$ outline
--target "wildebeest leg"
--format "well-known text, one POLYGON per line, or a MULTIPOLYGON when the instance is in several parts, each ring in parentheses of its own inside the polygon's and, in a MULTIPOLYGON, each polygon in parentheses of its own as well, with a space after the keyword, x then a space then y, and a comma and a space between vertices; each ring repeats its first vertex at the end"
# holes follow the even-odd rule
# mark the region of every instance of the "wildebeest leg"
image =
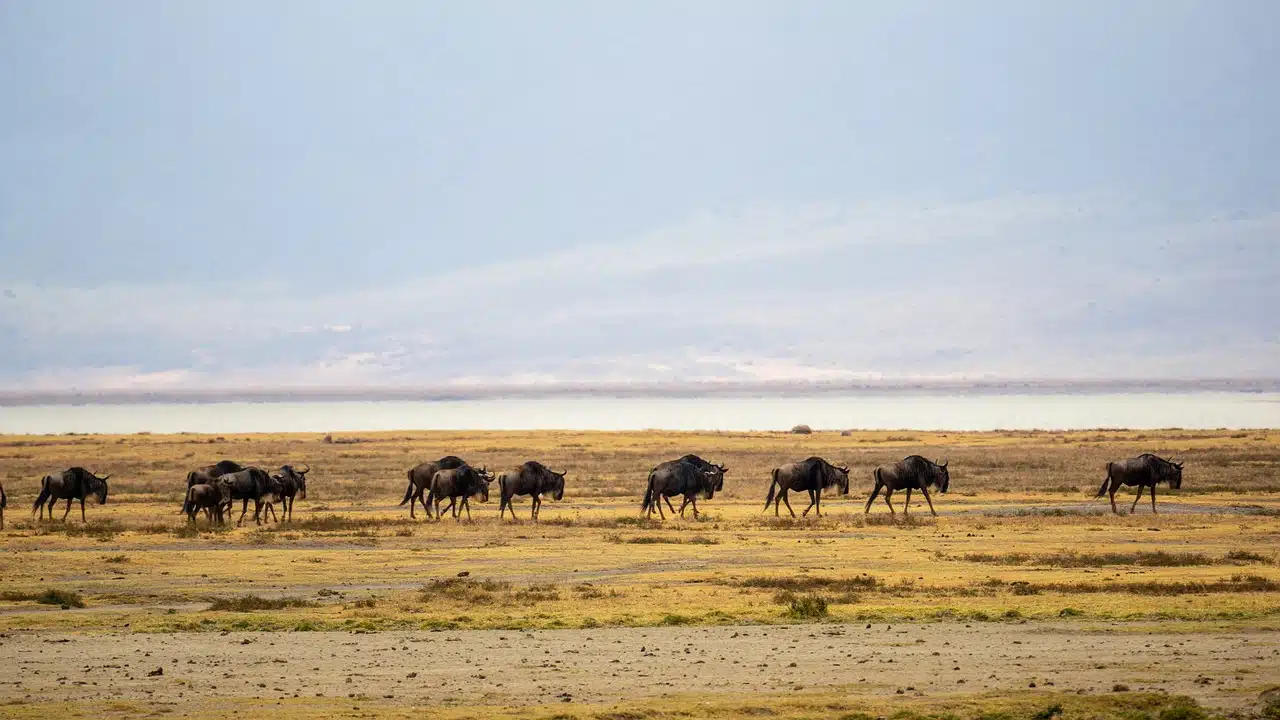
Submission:
POLYGON ((821 517, 821 496, 822 492, 820 488, 814 491, 814 498, 815 510, 816 516, 821 517))
MULTIPOLYGON (((661 502, 662 497, 661 493, 655 490, 655 494, 659 497, 654 501, 653 505, 657 507, 660 517, 665 522, 665 515, 662 509, 661 502)), ((668 501, 668 506, 670 506, 669 499, 668 501)), ((650 514, 652 511, 650 509, 650 514)), ((674 515, 674 509, 673 512, 674 515)))
POLYGON ((788 494, 788 490, 784 487, 780 493, 781 498, 783 503, 787 506, 790 514, 792 518, 796 517, 792 508, 789 503, 788 494))
POLYGON ((809 490, 808 493, 810 501, 809 505, 802 513, 802 517, 805 517, 809 511, 815 507, 816 502, 814 498, 814 494, 813 490, 809 490))
POLYGON ((469 496, 463 498, 461 505, 463 509, 465 509, 468 522, 471 522, 471 518, 469 510, 469 496))
POLYGON ((264 503, 264 508, 266 512, 263 513, 263 520, 266 521, 267 512, 271 513, 272 521, 278 523, 279 523, 279 519, 276 515, 274 508, 274 503, 270 502, 264 503))
POLYGON ((1152 508, 1153 510, 1153 514, 1157 514, 1156 505, 1156 486, 1153 484, 1151 487, 1151 493, 1150 491, 1152 508))
POLYGON ((1138 485, 1138 492, 1129 514, 1133 514, 1136 510, 1136 506, 1140 500, 1143 494, 1145 487, 1144 485, 1138 485))
MULTIPOLYGON (((505 510, 507 503, 508 505, 509 500, 505 493, 500 495, 500 522, 505 516, 505 510)), ((513 511, 513 517, 514 515, 514 509, 513 511)))
POLYGON ((690 496, 685 494, 679 513, 682 518, 683 514, 690 501, 690 496))
POLYGON ((1115 499, 1115 495, 1118 488, 1117 484, 1114 481, 1108 491, 1111 504, 1113 510, 1113 514, 1118 514, 1118 510, 1116 506, 1115 499))
POLYGON ((68 515, 72 506, 72 498, 66 498, 66 509, 62 521, 65 522, 68 515))
POLYGON ((247 506, 248 498, 242 498, 242 513, 237 522, 237 527, 241 526, 242 522, 247 511, 247 506))
POLYGON ((263 502, 259 499, 255 499, 255 514, 254 518, 257 525, 261 525, 261 520, 260 516, 262 513, 263 506, 263 502))
POLYGON ((932 505, 931 499, 926 487, 922 486, 921 490, 924 495, 929 506, 931 512, 934 517, 938 516, 932 505))
POLYGON ((880 492, 882 486, 876 485, 867 502, 865 507, 864 514, 868 513, 871 507, 873 502, 880 492))
MULTIPOLYGON (((540 495, 534 494, 531 499, 531 519, 536 522, 540 513, 540 508, 542 503, 540 495)), ((514 510, 512 510, 513 516, 515 515, 514 510)))
POLYGON ((79 500, 80 507, 82 514, 82 523, 86 523, 85 510, 85 498, 81 497, 79 500))
POLYGON ((896 514, 890 500, 893 490, 889 487, 885 487, 885 491, 884 496, 885 501, 891 511, 891 514, 896 514))
POLYGON ((660 495, 660 497, 666 501, 667 507, 672 511, 673 515, 676 514, 676 511, 670 502, 669 496, 660 495))
POLYGON ((909 504, 913 488, 909 487, 906 490, 906 499, 904 505, 904 515, 908 514, 909 510, 909 504))
POLYGON ((695 519, 700 515, 699 511, 696 505, 696 494, 687 498, 691 504, 693 511, 693 515, 695 519))

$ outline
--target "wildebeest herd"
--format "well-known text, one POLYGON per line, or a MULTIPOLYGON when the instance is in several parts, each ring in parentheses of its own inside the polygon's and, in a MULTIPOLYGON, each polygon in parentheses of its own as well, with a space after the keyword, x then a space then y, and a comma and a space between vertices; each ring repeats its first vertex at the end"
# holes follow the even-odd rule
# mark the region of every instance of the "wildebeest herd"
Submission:
MULTIPOLYGON (((457 456, 451 455, 419 464, 407 472, 408 485, 400 505, 410 504, 410 517, 416 517, 415 506, 420 503, 429 518, 441 519, 443 501, 454 518, 460 520, 463 513, 470 519, 470 498, 486 503, 493 480, 498 481, 500 520, 509 508, 515 520, 514 497, 530 495, 532 520, 538 520, 543 495, 561 501, 565 491, 566 472, 557 472, 534 460, 498 473, 474 467, 457 456)), ((237 526, 242 524, 251 500, 254 504, 254 522, 260 524, 270 515, 276 522, 292 520, 295 497, 306 499, 308 466, 302 470, 285 463, 275 473, 226 459, 188 472, 182 510, 193 525, 202 510, 210 523, 226 524, 235 501, 243 503, 237 526)), ((655 509, 664 520, 663 502, 674 515, 691 507, 695 518, 699 515, 697 499, 710 500, 723 489, 727 467, 690 454, 657 465, 649 472, 640 511, 650 518, 655 509), (684 496, 679 512, 671 505, 670 497, 684 496)), ((849 468, 815 456, 773 469, 764 509, 772 505, 777 516, 782 504, 796 517, 788 499, 791 491, 806 493, 810 501, 802 516, 813 510, 820 516, 823 490, 835 489, 841 495, 849 494, 849 468)), ((868 512, 881 491, 892 514, 896 512, 890 498, 894 492, 905 489, 904 514, 908 512, 912 491, 920 490, 935 517, 929 488, 945 493, 949 490, 949 466, 913 454, 900 461, 876 467, 872 473, 874 485, 863 512, 868 512)), ((1156 484, 1163 482, 1175 490, 1181 487, 1183 465, 1148 453, 1106 465, 1106 477, 1095 498, 1109 495, 1113 512, 1118 513, 1114 496, 1121 486, 1135 486, 1139 489, 1130 513, 1149 487, 1153 514, 1156 510, 1156 484)), ((85 499, 95 497, 100 505, 107 502, 109 475, 100 477, 80 466, 44 476, 31 513, 52 518, 57 501, 66 500, 63 522, 77 499, 85 521, 85 499)), ((0 530, 7 498, 0 484, 0 530)))

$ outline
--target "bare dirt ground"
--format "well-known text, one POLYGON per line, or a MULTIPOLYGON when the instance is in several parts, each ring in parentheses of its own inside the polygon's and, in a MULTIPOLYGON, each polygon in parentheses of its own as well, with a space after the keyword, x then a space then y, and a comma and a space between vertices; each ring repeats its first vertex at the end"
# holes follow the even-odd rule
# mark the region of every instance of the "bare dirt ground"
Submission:
POLYGON ((142 700, 192 709, 226 698, 283 699, 302 697, 341 697, 404 706, 546 704, 556 702, 610 703, 688 691, 727 696, 842 688, 865 695, 931 695, 1040 687, 1060 692, 1109 693, 1120 683, 1132 690, 1188 695, 1213 708, 1248 707, 1262 690, 1280 680, 1280 631, 1240 629, 1185 633, 1150 623, 1082 626, 1078 623, 993 624, 930 623, 918 624, 743 626, 668 628, 614 628, 589 630, 343 633, 115 634, 95 637, 60 633, 10 633, 0 641, 0 665, 7 670, 0 698, 46 701, 142 700))

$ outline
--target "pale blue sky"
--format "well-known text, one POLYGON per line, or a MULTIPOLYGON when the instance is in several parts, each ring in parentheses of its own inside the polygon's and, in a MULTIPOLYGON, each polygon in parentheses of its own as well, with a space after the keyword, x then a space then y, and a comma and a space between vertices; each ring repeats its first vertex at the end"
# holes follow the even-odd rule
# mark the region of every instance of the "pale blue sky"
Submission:
POLYGON ((836 378, 874 374, 1134 377, 1280 375, 1280 45, 1280 5, 1269 2, 370 2, 118 2, 12 0, 0 6, 0 388, 135 387, 520 381, 836 378))

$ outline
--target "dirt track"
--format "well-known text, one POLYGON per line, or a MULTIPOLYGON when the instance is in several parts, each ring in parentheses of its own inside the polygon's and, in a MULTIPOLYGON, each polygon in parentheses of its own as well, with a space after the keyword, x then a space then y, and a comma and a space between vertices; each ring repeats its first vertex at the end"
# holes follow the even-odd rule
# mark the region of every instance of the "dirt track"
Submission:
POLYGON ((677 692, 729 694, 843 687, 869 695, 949 694, 1035 687, 1060 691, 1110 692, 1118 682, 1131 688, 1191 695, 1212 706, 1237 707, 1250 703, 1262 689, 1280 682, 1280 630, 1244 630, 1171 633, 1154 624, 1090 625, 1067 623, 996 624, 935 623, 906 625, 731 626, 544 631, 388 632, 373 634, 323 633, 239 633, 83 635, 41 632, 10 633, 0 639, 0 667, 6 668, 0 699, 70 700, 121 699, 192 702, 222 697, 259 698, 361 696, 375 702, 409 706, 619 701, 677 692))

